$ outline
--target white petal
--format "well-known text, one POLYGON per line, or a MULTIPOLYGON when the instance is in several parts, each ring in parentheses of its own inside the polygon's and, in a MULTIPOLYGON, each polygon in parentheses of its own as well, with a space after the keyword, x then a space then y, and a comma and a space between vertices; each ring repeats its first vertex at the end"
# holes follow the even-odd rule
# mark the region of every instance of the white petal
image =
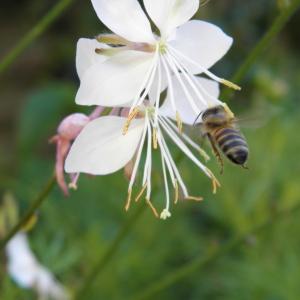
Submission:
POLYGON ((35 281, 36 277, 36 271, 38 268, 38 264, 29 246, 27 238, 25 234, 19 233, 9 242, 6 248, 6 251, 8 259, 8 270, 11 277, 15 280, 17 284, 24 288, 32 287, 35 281))
MULTIPOLYGON (((184 123, 189 125, 193 125, 199 113, 207 109, 212 106, 220 105, 222 102, 218 100, 219 94, 219 85, 214 81, 204 78, 195 77, 198 83, 215 99, 213 99, 203 96, 207 102, 207 106, 203 104, 192 89, 189 90, 191 94, 199 111, 196 113, 192 108, 188 101, 186 96, 178 81, 174 81, 174 96, 175 100, 176 108, 180 115, 180 117, 184 123)), ((176 116, 172 108, 170 96, 169 92, 164 103, 160 109, 160 114, 171 118, 176 120, 176 116)), ((182 80, 187 83, 182 75, 182 80)), ((197 123, 201 122, 201 117, 197 122, 197 123)), ((200 90, 201 95, 202 94, 200 90)))
POLYGON ((97 14, 100 20, 109 28, 115 33, 120 36, 130 41, 134 42, 138 42, 153 43, 155 40, 151 28, 150 24, 146 16, 137 0, 92 0, 92 3, 97 14))
MULTIPOLYGON (((218 27, 210 23, 196 20, 192 20, 177 29, 176 34, 176 40, 170 41, 170 45, 172 46, 189 58, 193 60, 205 68, 208 69, 225 55, 232 45, 233 39, 227 35, 218 27)), ((186 65, 191 73, 198 74, 202 72, 199 68, 183 60, 185 67, 186 65)))
POLYGON ((98 48, 108 48, 108 46, 104 44, 100 43, 95 39, 92 39, 83 38, 79 39, 77 44, 76 59, 76 67, 79 78, 81 79, 86 70, 94 64, 98 62, 103 62, 107 60, 107 56, 98 54, 94 51, 98 48))
POLYGON ((162 36, 166 38, 173 32, 175 28, 187 22, 197 11, 199 7, 199 0, 165 0, 161 1, 155 0, 144 0, 144 4, 149 15, 153 21, 160 30, 162 36))
POLYGON ((121 106, 134 100, 139 91, 152 64, 154 56, 152 53, 141 52, 137 51, 123 51, 120 53, 115 55, 109 59, 102 63, 96 63, 85 72, 82 78, 80 87, 76 96, 76 103, 82 105, 98 105, 111 107, 114 106, 121 106))
POLYGON ((77 138, 74 143, 66 160, 65 169, 67 173, 74 173, 81 172, 96 175, 104 175, 112 173, 124 167, 133 157, 140 141, 144 126, 144 119, 138 119, 133 121, 126 135, 122 135, 122 129, 127 119, 113 116, 106 116, 95 120, 88 124, 77 138))

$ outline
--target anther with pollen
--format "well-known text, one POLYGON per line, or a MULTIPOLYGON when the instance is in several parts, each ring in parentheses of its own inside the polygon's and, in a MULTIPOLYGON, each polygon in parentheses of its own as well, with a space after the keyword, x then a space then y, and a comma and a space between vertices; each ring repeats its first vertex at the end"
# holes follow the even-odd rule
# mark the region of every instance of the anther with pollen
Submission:
POLYGON ((123 135, 126 135, 129 129, 131 123, 133 119, 137 116, 139 112, 138 108, 134 108, 130 114, 129 115, 125 123, 123 130, 123 135))
POLYGON ((125 210, 128 211, 130 207, 132 195, 132 189, 129 189, 128 193, 127 202, 126 200, 125 210))
POLYGON ((156 218, 159 218, 159 215, 156 209, 151 202, 149 198, 148 200, 146 197, 146 201, 149 206, 151 209, 156 218))
POLYGON ((175 182, 175 195, 174 204, 177 204, 179 199, 179 188, 177 180, 175 182))
POLYGON ((179 133, 182 134, 183 128, 183 123, 180 117, 180 116, 179 112, 176 112, 176 120, 179 133))
POLYGON ((142 188, 141 190, 135 199, 135 202, 138 202, 141 198, 147 187, 147 184, 145 184, 142 188))

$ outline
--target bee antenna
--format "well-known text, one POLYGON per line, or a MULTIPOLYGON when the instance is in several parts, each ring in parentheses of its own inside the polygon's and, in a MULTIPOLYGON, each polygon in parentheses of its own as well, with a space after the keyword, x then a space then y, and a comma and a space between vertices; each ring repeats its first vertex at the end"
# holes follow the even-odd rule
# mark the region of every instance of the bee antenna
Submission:
POLYGON ((196 124, 196 123, 203 113, 202 110, 198 115, 193 124, 194 127, 196 124))

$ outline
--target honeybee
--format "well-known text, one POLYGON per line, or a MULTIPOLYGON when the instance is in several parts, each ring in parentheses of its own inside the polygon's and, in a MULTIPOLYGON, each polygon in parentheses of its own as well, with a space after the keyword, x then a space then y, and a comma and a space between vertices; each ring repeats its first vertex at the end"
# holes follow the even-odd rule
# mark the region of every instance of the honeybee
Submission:
POLYGON ((239 129, 237 125, 237 121, 234 117, 229 108, 219 105, 206 110, 201 114, 203 123, 201 124, 201 128, 203 135, 207 137, 212 147, 214 153, 221 165, 221 174, 223 171, 223 162, 222 157, 218 149, 232 162, 243 167, 247 169, 246 164, 249 154, 249 149, 246 141, 244 137, 239 129))

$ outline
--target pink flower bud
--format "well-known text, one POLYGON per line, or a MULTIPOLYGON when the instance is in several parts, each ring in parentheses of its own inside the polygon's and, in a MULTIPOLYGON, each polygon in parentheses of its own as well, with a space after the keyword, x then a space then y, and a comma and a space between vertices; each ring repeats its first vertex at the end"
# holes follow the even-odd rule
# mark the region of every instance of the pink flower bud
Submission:
POLYGON ((75 139, 79 134, 84 127, 86 125, 87 125, 90 120, 91 119, 87 116, 83 114, 79 113, 75 113, 65 118, 60 124, 58 128, 58 135, 61 137, 70 141, 75 139))

